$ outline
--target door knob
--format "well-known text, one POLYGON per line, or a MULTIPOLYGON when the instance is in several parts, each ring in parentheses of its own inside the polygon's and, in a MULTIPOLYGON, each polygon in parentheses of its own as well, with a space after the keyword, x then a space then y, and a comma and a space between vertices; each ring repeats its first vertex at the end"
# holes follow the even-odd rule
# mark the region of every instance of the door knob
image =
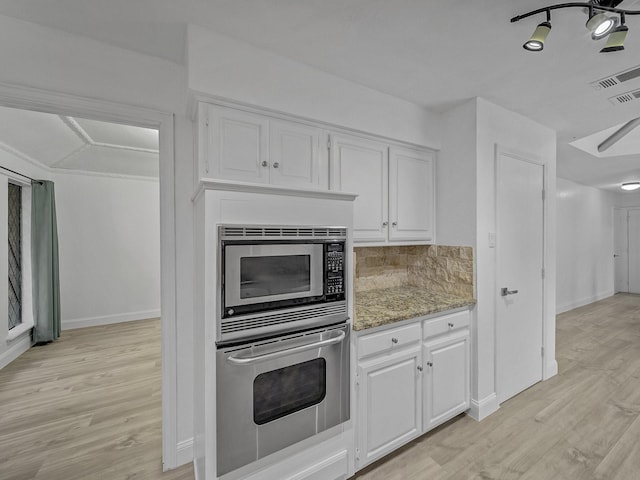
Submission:
POLYGON ((501 290, 501 295, 504 296, 515 294, 519 293, 518 292, 518 290, 508 290, 508 288, 507 287, 503 287, 501 290))
POLYGON ((274 162, 273 164, 273 168, 279 168, 279 162, 274 162))
POLYGON ((268 162, 266 161, 262 161, 261 163, 262 167, 266 167, 268 166, 268 162))

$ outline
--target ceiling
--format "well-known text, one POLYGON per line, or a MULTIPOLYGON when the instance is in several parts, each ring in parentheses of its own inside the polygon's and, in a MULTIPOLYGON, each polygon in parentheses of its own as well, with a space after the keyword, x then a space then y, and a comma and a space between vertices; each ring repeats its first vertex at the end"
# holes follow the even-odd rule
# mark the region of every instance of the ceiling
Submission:
POLYGON ((0 107, 0 147, 28 161, 54 169, 158 178, 159 172, 158 134, 157 130, 66 116, 0 107))
MULTIPOLYGON (((550 127, 558 132, 558 176, 603 188, 616 189, 620 182, 640 179, 640 152, 599 159, 569 144, 575 140, 618 125, 640 116, 640 100, 614 105, 607 98, 640 87, 640 78, 608 89, 595 90, 590 83, 640 64, 640 16, 627 16, 629 32, 623 52, 599 54, 604 41, 594 42, 585 28, 586 15, 579 8, 552 11, 552 30, 542 53, 528 53, 522 47, 544 15, 536 16, 511 24, 509 18, 550 4, 545 0, 498 0, 484 1, 452 0, 437 2, 421 0, 183 0, 111 0, 107 2, 96 0, 0 0, 0 14, 41 24, 182 64, 184 60, 186 24, 191 23, 220 32, 344 78, 438 111, 443 111, 472 97, 480 96, 550 127)), ((623 0, 619 8, 640 9, 640 0, 623 0)))

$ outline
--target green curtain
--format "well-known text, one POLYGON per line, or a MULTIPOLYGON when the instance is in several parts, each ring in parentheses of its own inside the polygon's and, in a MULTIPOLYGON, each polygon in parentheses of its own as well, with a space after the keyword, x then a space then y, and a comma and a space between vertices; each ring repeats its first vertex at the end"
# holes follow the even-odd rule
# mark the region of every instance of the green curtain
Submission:
POLYGON ((58 241, 55 202, 54 183, 50 181, 33 181, 32 186, 32 206, 31 219, 33 298, 34 322, 34 342, 39 344, 50 342, 58 338, 61 330, 60 299, 58 241))

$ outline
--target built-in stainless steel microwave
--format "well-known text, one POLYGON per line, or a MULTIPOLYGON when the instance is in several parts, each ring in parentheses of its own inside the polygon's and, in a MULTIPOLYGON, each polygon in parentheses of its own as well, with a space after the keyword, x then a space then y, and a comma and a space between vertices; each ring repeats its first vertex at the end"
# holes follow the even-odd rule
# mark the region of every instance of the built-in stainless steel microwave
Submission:
POLYGON ((346 249, 347 229, 342 227, 218 225, 218 231, 220 259, 219 272, 219 320, 218 343, 262 336, 344 321, 347 315, 346 298, 346 249))

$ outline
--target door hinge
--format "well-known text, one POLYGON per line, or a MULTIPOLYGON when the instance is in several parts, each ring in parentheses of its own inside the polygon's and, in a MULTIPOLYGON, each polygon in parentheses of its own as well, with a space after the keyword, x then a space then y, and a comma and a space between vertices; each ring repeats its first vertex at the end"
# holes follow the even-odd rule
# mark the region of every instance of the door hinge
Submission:
POLYGON ((544 357, 544 346, 542 346, 541 349, 541 356, 544 357))
POLYGON ((355 450, 356 458, 358 461, 360 458, 360 451, 357 447, 355 450))
POLYGON ((542 279, 545 279, 545 269, 543 268, 542 267, 541 274, 542 279))
POLYGON ((544 188, 542 191, 542 200, 544 201, 546 198, 546 191, 544 188))
POLYGON ((327 143, 327 148, 330 149, 331 149, 331 138, 328 138, 327 143))
POLYGON ((355 384, 357 388, 360 384, 360 377, 358 373, 356 373, 355 380, 355 384))

